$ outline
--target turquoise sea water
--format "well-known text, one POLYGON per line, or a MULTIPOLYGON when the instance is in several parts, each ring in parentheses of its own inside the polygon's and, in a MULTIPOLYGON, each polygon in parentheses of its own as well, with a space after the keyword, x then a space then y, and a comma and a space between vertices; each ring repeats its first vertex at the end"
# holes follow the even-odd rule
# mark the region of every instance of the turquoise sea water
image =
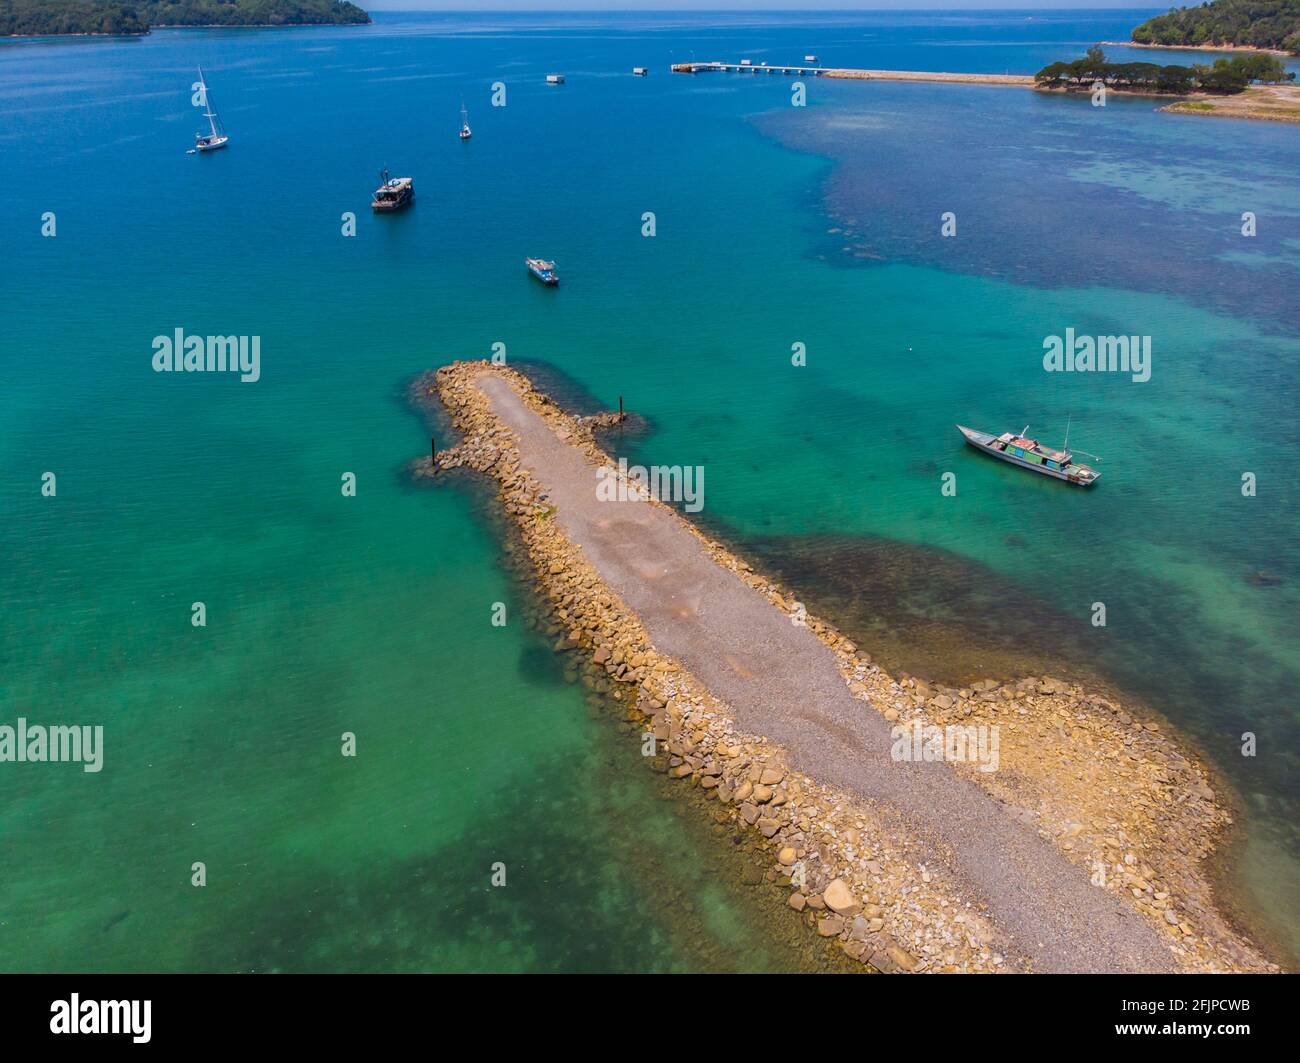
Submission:
POLYGON ((706 818, 681 813, 607 718, 594 717, 526 616, 480 491, 413 487, 401 470, 429 441, 402 395, 412 374, 457 357, 487 357, 496 342, 611 407, 622 394, 652 430, 624 444, 634 458, 706 466, 706 522, 753 550, 895 664, 941 678, 1021 664, 1096 672, 1194 735, 1242 796, 1245 827, 1230 879, 1249 917, 1282 948, 1298 946, 1294 691, 1300 678, 1294 405, 1300 344, 1300 138, 1293 127, 1157 114, 1151 101, 1086 102, 984 87, 809 81, 807 108, 792 108, 788 78, 668 74, 675 60, 818 56, 834 66, 1025 72, 1126 32, 1150 12, 1017 14, 378 16, 373 27, 288 31, 160 31, 144 39, 0 44, 0 366, 0 720, 104 725, 105 769, 0 764, 0 964, 6 969, 771 969, 823 962, 784 943, 762 888, 735 887, 706 818), (962 449, 953 422, 1061 437, 1071 416, 1071 442, 1102 454, 1103 481, 1089 494, 1034 480, 962 449), (261 336, 261 380, 154 374, 151 339, 174 330, 261 336), (1043 372, 1042 340, 1065 331, 1152 336, 1152 380, 1043 372), (188 97, 199 62, 233 140, 227 152, 185 155, 200 120, 188 97), (413 211, 378 219, 366 207, 380 165, 417 179, 413 211), (525 254, 556 258, 564 284, 545 291, 522 272, 525 254), (1239 236, 1241 212, 1258 214, 1259 236, 1239 236), (339 756, 341 732, 358 734, 357 758, 339 756), (1258 734, 1259 756, 1240 757, 1241 732, 1258 734), (946 210, 958 214, 958 237, 937 236, 946 210), (463 98, 476 136, 455 138, 463 98), (1088 625, 1094 601, 1107 604, 1107 628, 1088 625), (208 886, 190 886, 192 862, 207 863, 208 886), (942 473, 957 473, 957 497, 940 496, 942 473), (1258 475, 1258 496, 1242 498, 1242 472, 1258 475), (488 885, 494 861, 507 865, 505 889, 488 885), (207 628, 189 624, 194 601, 207 604, 207 628), (43 472, 57 474, 58 496, 41 497, 43 472), (357 236, 339 234, 344 211, 357 213, 357 236), (794 342, 807 344, 808 366, 790 366, 794 342))

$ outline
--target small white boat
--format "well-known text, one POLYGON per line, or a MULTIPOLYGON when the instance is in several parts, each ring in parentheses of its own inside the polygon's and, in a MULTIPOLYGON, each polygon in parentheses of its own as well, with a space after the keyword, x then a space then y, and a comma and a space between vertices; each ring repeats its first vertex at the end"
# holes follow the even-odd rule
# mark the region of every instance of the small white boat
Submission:
POLYGON ((818 56, 809 54, 804 56, 804 62, 814 63, 818 62, 818 56))
POLYGON ((635 76, 648 76, 648 68, 644 67, 634 67, 632 71, 635 76))
POLYGON ((564 74, 547 74, 546 78, 547 84, 563 84, 565 80, 564 74))
POLYGON ((219 118, 212 103, 210 94, 205 83, 203 73, 200 66, 199 71, 199 85, 206 111, 203 116, 209 119, 210 129, 208 134, 200 133, 196 134, 195 151, 200 152, 214 151, 225 147, 229 142, 229 138, 219 124, 219 118))
POLYGON ((461 114, 462 122, 459 137, 462 140, 467 140, 473 135, 468 122, 466 108, 462 102, 461 114))

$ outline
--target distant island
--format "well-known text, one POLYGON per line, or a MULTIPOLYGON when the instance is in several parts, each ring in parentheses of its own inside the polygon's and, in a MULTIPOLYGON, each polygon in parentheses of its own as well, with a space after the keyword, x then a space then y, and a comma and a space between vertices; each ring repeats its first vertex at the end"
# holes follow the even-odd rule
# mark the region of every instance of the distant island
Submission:
POLYGON ((1142 23, 1132 31, 1132 42, 1148 46, 1179 47, 1203 47, 1224 46, 1274 50, 1300 54, 1300 0, 1212 0, 1202 6, 1176 9, 1142 23))
POLYGON ((0 0, 0 36, 93 35, 136 35, 148 33, 151 27, 218 26, 264 27, 370 23, 369 13, 347 0, 0 0))

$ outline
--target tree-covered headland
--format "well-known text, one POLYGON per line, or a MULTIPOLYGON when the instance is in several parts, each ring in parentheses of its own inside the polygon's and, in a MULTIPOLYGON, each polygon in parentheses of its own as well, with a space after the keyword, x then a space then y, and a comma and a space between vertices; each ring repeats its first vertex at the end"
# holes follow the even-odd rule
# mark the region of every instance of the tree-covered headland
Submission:
POLYGON ((1195 92, 1226 94, 1243 92, 1252 82, 1272 83, 1295 80, 1276 56, 1260 53, 1216 59, 1213 64, 1169 65, 1141 62, 1109 62, 1100 46, 1093 46, 1079 61, 1050 63, 1035 75, 1036 82, 1044 88, 1087 89, 1099 82, 1114 90, 1179 95, 1195 92))
POLYGON ((100 0, 0 0, 0 36, 36 36, 70 34, 143 34, 148 32, 148 23, 139 12, 139 5, 125 2, 111 3, 100 0))
POLYGON ((1172 46, 1201 46, 1228 45, 1280 50, 1300 55, 1300 0, 1213 0, 1196 7, 1175 9, 1142 23, 1132 31, 1132 40, 1139 43, 1172 46))
POLYGON ((0 36, 36 36, 70 34, 144 34, 153 26, 277 26, 369 23, 370 17, 363 9, 345 0, 0 0, 0 36))

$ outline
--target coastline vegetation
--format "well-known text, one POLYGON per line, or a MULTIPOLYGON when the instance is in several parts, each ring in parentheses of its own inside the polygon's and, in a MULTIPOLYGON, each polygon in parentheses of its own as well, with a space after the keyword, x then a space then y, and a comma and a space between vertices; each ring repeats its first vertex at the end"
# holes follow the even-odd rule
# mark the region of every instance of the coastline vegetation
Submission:
POLYGON ((369 23, 369 14, 348 0, 0 0, 0 36, 33 36, 87 34, 138 35, 148 33, 152 26, 283 26, 369 23))
POLYGON ((113 3, 102 0, 0 0, 0 36, 35 36, 77 34, 134 35, 148 34, 149 26, 138 10, 139 5, 124 2, 113 3))
POLYGON ((1035 83, 1045 88, 1087 89, 1099 81, 1109 88, 1124 91, 1180 95, 1198 92, 1217 94, 1233 94, 1243 92, 1254 82, 1276 83, 1294 80, 1294 74, 1288 73, 1277 56, 1261 53, 1217 59, 1213 64, 1169 65, 1141 62, 1109 62, 1100 46, 1092 46, 1082 59, 1071 62, 1056 62, 1045 67, 1035 75, 1035 83))
POLYGON ((1132 40, 1137 43, 1170 46, 1199 46, 1224 45, 1279 50, 1300 54, 1300 0, 1213 0, 1200 6, 1175 9, 1142 23, 1132 31, 1132 40))

